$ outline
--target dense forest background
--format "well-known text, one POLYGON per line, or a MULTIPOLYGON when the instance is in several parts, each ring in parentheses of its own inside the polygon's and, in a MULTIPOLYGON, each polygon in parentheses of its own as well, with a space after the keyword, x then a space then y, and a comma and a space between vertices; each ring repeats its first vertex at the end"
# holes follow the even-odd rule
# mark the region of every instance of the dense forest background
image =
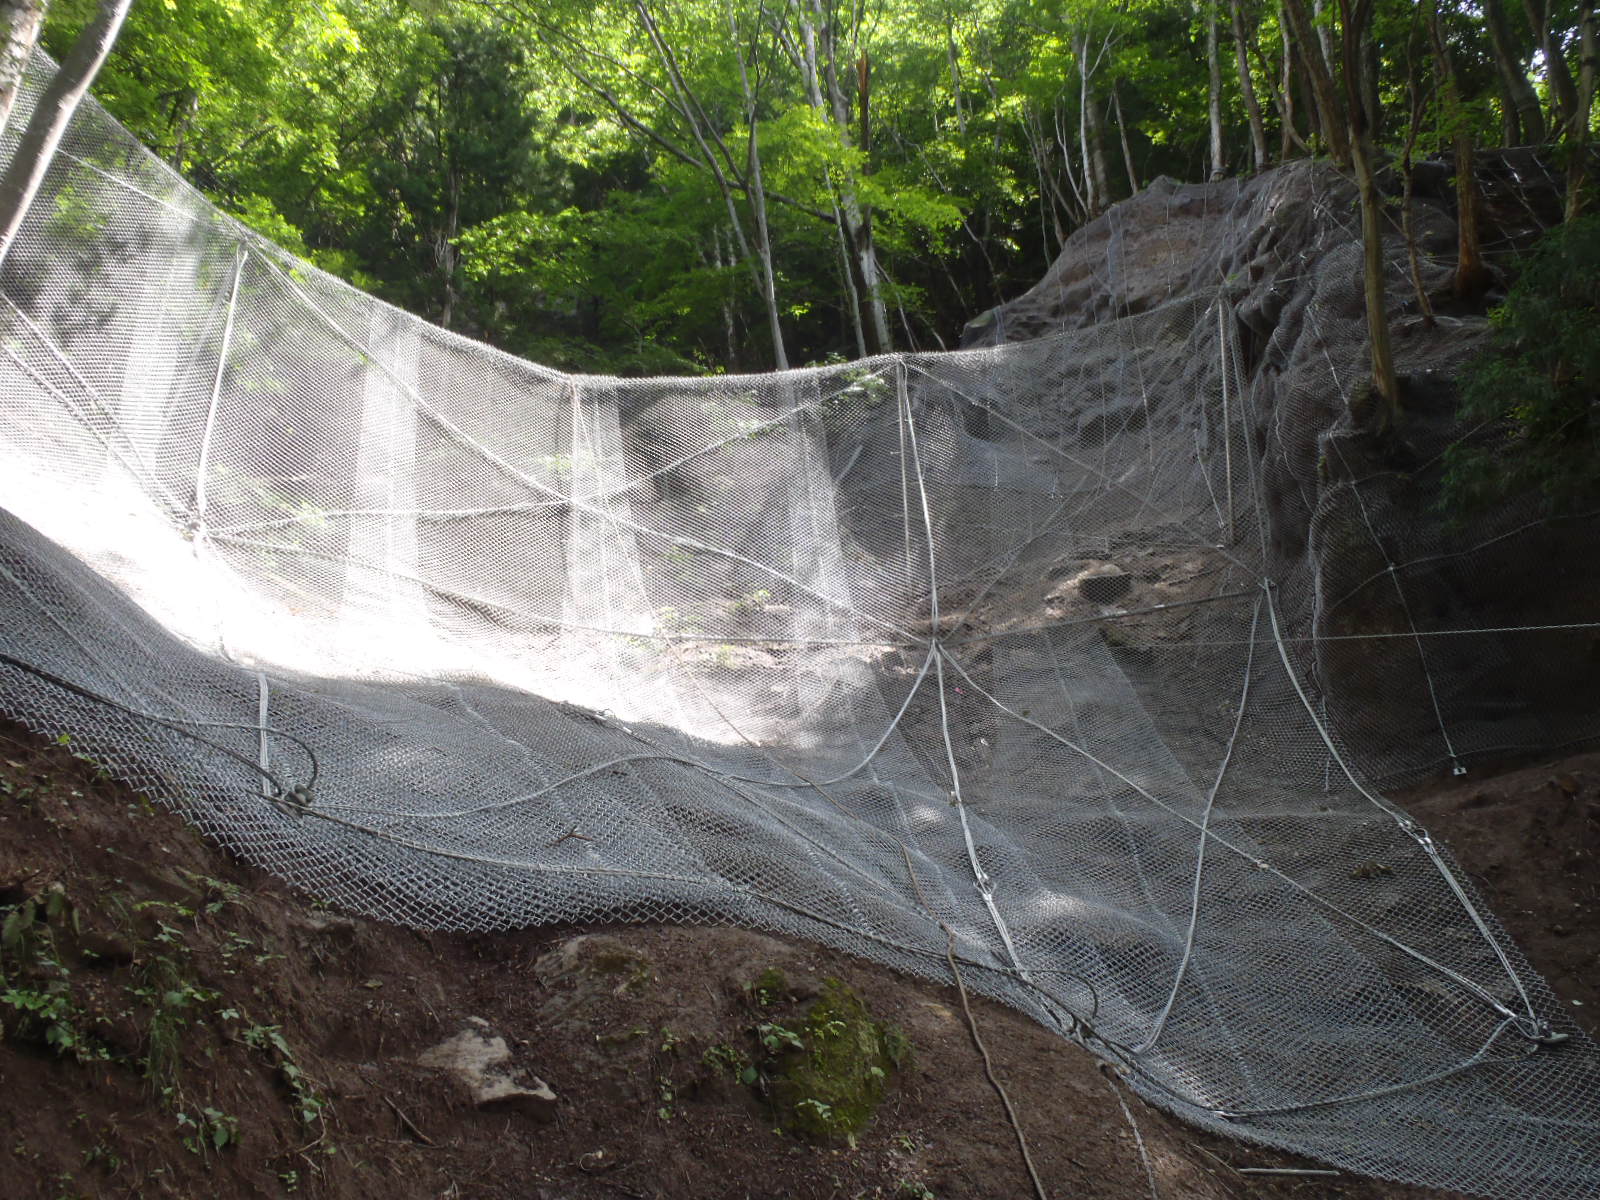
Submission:
MULTIPOLYGON (((1323 153, 1357 170, 1441 154, 1460 171, 1480 146, 1540 144, 1555 171, 1571 170, 1569 212, 1580 205, 1597 59, 1594 0, 728 0, 139 0, 96 83, 96 95, 152 148, 237 216, 327 269, 446 326, 556 367, 627 374, 766 369, 892 349, 952 346, 965 320, 1034 283, 1070 232, 1160 173, 1190 179, 1256 171, 1285 158, 1323 153)), ((43 43, 59 60, 94 13, 95 0, 54 0, 43 43)))

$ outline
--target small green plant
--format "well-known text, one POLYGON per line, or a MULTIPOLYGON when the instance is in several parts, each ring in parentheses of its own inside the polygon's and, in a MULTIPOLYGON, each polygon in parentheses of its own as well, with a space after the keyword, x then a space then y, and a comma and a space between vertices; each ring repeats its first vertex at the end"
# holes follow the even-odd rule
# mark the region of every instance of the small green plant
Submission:
POLYGON ((774 967, 765 969, 756 979, 745 985, 746 994, 757 1008, 769 1008, 786 998, 789 992, 789 984, 782 971, 774 967))
MULTIPOLYGON (((253 1024, 242 1030, 240 1036, 245 1045, 272 1058, 280 1076, 290 1091, 296 1115, 304 1125, 312 1125, 321 1121, 327 1104, 325 1099, 318 1095, 314 1086, 298 1063, 282 1031, 281 1026, 253 1024)), ((220 1015, 237 1019, 239 1014, 230 1008, 220 1015)))
POLYGON ((757 1037, 764 1049, 770 1054, 779 1054, 787 1050, 804 1051, 805 1044, 799 1033, 780 1023, 764 1022, 757 1026, 756 1031, 757 1037))
POLYGON ((666 1076, 658 1076, 657 1085, 659 1103, 657 1114, 660 1119, 666 1121, 672 1120, 675 1115, 673 1104, 675 1099, 675 1089, 671 1079, 666 1076))
POLYGON ((48 1047, 58 1054, 85 1062, 109 1057, 104 1045, 86 1031, 90 1019, 73 998, 71 974, 57 945, 58 932, 72 936, 79 932, 78 911, 59 882, 17 904, 0 908, 0 1017, 0 1034, 48 1047))
POLYGON ((182 1143, 192 1154, 201 1155, 211 1151, 219 1151, 238 1144, 240 1137, 240 1127, 237 1119, 213 1107, 206 1106, 192 1114, 179 1109, 175 1115, 182 1143))
POLYGON ((747 1056, 741 1051, 725 1043, 717 1043, 708 1048, 702 1055, 701 1064, 712 1071, 747 1083, 754 1082, 754 1072, 747 1056), (748 1071, 750 1079, 744 1078, 748 1071))

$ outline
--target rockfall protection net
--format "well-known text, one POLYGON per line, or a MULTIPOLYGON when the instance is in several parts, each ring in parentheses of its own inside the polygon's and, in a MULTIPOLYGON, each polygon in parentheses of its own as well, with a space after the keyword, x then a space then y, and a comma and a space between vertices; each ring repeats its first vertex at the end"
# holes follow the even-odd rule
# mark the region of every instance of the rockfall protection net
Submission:
MULTIPOLYGON (((1361 778, 1317 680, 1317 596, 1273 583, 1263 526, 1261 414, 1252 411, 1225 297, 1208 294, 1079 332, 986 351, 906 355, 772 376, 629 380, 560 375, 435 329, 304 265, 225 218, 97 108, 85 106, 0 277, 0 518, 0 708, 91 753, 249 860, 356 912, 415 925, 483 929, 575 920, 731 921, 815 939, 929 977, 943 977, 947 928, 973 983, 1121 1065, 1144 1095, 1197 1123, 1389 1177, 1514 1197, 1600 1196, 1600 1060, 1440 848, 1361 778)), ((1505 648, 1506 640, 1427 627, 1423 613, 1395 637, 1358 640, 1367 664, 1423 698, 1419 740, 1449 728, 1452 699, 1426 664, 1505 648)))

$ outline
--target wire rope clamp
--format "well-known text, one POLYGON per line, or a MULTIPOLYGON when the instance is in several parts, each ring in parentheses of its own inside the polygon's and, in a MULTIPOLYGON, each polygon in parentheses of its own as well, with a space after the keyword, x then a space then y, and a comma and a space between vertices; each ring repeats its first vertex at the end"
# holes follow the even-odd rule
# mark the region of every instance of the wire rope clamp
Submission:
POLYGON ((1542 1047, 1551 1048, 1562 1045, 1570 1041, 1570 1034, 1554 1030, 1548 1022, 1540 1021, 1535 1024, 1532 1032, 1524 1035, 1531 1041, 1542 1047))

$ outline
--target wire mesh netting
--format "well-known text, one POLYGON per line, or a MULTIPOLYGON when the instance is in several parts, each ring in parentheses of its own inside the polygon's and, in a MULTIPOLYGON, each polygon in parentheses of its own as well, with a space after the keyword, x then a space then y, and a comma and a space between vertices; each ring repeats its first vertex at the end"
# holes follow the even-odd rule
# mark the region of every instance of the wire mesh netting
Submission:
POLYGON ((1417 824, 1363 781, 1445 755, 1593 736, 1593 709, 1539 720, 1472 709, 1472 679, 1570 652, 1573 621, 1486 633, 1404 610, 1410 573, 1473 569, 1471 554, 1414 547, 1395 569, 1382 488, 1307 522, 1376 560, 1343 597, 1274 572, 1261 492, 1266 452, 1225 295, 1205 294, 1073 333, 983 351, 904 355, 771 376, 628 380, 560 375, 435 329, 307 266, 225 218, 92 104, 78 116, 0 281, 0 707, 94 755, 249 860, 359 913, 422 926, 480 930, 576 920, 730 921, 811 938, 938 979, 950 937, 974 984, 1116 1062, 1144 1095, 1200 1124, 1393 1178, 1508 1196, 1600 1196, 1600 1060, 1450 861, 1417 824), (1377 738, 1342 677, 1383 678, 1409 720, 1377 738))

